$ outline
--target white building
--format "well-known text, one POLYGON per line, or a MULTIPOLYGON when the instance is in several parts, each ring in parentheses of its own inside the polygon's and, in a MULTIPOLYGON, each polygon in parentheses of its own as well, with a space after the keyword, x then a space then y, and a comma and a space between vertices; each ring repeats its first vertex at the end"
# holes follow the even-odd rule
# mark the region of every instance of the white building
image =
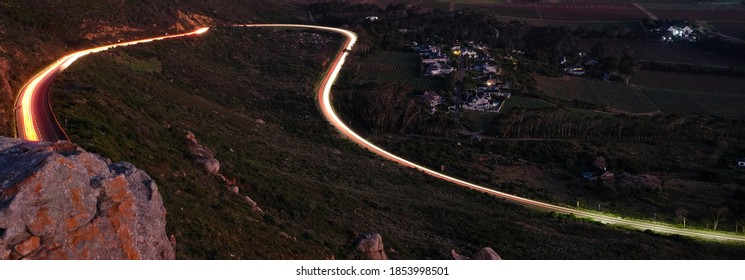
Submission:
POLYGON ((475 94, 470 96, 466 98, 466 102, 464 102, 462 107, 464 110, 481 111, 495 111, 499 108, 500 102, 492 98, 490 94, 480 93, 482 94, 475 94))
POLYGON ((465 49, 461 51, 461 54, 463 57, 475 59, 476 58, 478 58, 478 54, 475 50, 469 49, 465 49))
POLYGON ((434 57, 430 57, 422 58, 422 63, 427 64, 445 63, 448 62, 449 59, 447 57, 441 56, 432 56, 434 57))
POLYGON ((426 70, 425 71, 424 76, 432 76, 436 77, 441 76, 445 76, 450 74, 454 72, 455 70, 454 68, 450 66, 446 63, 440 62, 436 62, 438 63, 432 63, 428 65, 426 70))

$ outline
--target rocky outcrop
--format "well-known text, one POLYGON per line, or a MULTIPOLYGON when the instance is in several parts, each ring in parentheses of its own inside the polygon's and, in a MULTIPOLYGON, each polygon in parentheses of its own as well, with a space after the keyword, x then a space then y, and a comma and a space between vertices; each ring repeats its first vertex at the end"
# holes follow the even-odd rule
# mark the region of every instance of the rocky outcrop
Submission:
POLYGON ((215 175, 219 173, 220 165, 219 161, 215 158, 213 153, 209 150, 203 146, 198 144, 194 134, 191 131, 187 131, 186 138, 188 147, 191 153, 197 158, 197 162, 200 163, 209 174, 215 175))
MULTIPOLYGON (((228 188, 233 194, 240 195, 240 188, 238 184, 238 180, 236 178, 230 179, 219 173, 220 164, 218 160, 214 158, 213 153, 203 146, 198 144, 195 136, 191 131, 187 131, 186 136, 188 147, 192 154, 196 156, 198 163, 202 164, 206 171, 211 174, 220 177, 226 184, 228 188)), ((264 213, 257 203, 248 196, 244 196, 244 201, 251 207, 251 211, 263 215, 264 213)))
POLYGON ((381 235, 377 233, 369 233, 358 236, 355 240, 355 245, 358 251, 363 253, 373 260, 387 260, 388 258, 385 252, 384 246, 381 235))
POLYGON ((251 207, 251 211, 258 213, 263 215, 264 214, 263 210, 259 207, 257 203, 248 196, 244 196, 244 199, 249 206, 251 207))
POLYGON ((104 21, 99 21, 97 22, 85 23, 80 26, 80 30, 94 30, 84 35, 83 34, 83 38, 93 41, 94 40, 99 40, 102 38, 121 38, 125 35, 130 33, 143 32, 143 29, 130 26, 121 25, 119 26, 111 26, 107 25, 104 21))
POLYGON ((67 142, 50 143, 40 142, 34 143, 0 136, 0 259, 174 259, 174 249, 165 232, 166 212, 156 184, 147 174, 128 163, 113 163, 95 154, 89 153, 67 142))
POLYGON ((466 260, 470 259, 477 260, 501 260, 501 258, 493 249, 489 247, 485 247, 475 253, 472 258, 467 257, 462 255, 458 253, 454 250, 451 250, 451 254, 454 260, 466 260))
POLYGON ((178 20, 173 27, 176 31, 180 32, 185 31, 188 29, 193 29, 198 27, 211 26, 213 21, 213 19, 207 16, 191 13, 193 14, 188 14, 178 10, 177 12, 178 20))

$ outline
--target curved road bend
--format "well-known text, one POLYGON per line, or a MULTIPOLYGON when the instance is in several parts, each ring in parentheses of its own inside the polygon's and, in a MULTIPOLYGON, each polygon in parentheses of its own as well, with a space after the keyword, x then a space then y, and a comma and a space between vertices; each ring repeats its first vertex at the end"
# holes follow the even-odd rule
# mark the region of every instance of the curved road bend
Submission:
MULTIPOLYGON (((331 102, 331 89, 339 74, 345 61, 357 40, 357 36, 353 32, 338 28, 292 24, 243 24, 236 27, 268 27, 314 29, 338 33, 345 36, 347 40, 340 49, 333 63, 325 75, 317 93, 318 104, 324 116, 337 130, 362 147, 378 155, 407 167, 414 168, 431 176, 437 178, 517 204, 537 209, 565 214, 573 214, 578 217, 592 219, 603 223, 626 226, 643 230, 651 230, 662 233, 682 235, 701 238, 729 241, 745 241, 745 236, 732 235, 724 233, 685 229, 648 222, 628 220, 618 217, 568 208, 541 202, 501 192, 455 178, 435 171, 392 154, 368 141, 346 126, 333 109, 331 102)), ((28 140, 35 141, 43 140, 47 141, 66 140, 66 136, 51 112, 48 99, 49 86, 56 75, 65 69, 78 58, 88 54, 102 51, 117 47, 131 45, 159 40, 200 34, 206 32, 209 28, 203 28, 187 33, 121 43, 80 51, 66 56, 49 66, 41 72, 24 87, 19 96, 16 111, 18 132, 20 137, 28 140)))
POLYGON ((161 40, 201 34, 207 32, 209 28, 205 27, 187 33, 165 36, 107 45, 80 51, 69 54, 56 61, 40 72, 22 88, 17 98, 15 107, 16 127, 18 137, 31 141, 50 141, 69 140, 58 122, 51 109, 49 102, 48 93, 55 78, 59 73, 63 71, 79 58, 89 54, 103 51, 118 47, 133 45, 161 40))

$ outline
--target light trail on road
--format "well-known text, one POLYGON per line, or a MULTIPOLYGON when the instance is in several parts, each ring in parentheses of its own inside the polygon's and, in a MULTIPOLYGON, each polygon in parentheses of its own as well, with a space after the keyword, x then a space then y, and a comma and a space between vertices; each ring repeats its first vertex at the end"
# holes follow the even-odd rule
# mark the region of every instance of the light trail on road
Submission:
POLYGON ((410 168, 414 168, 431 176, 443 180, 477 191, 491 195, 517 204, 539 209, 565 214, 573 214, 578 217, 589 218, 607 224, 623 225, 644 230, 651 230, 671 234, 676 234, 721 240, 745 241, 745 237, 725 234, 679 228, 646 222, 636 221, 590 212, 558 206, 521 197, 501 192, 446 175, 417 164, 391 153, 366 140, 347 126, 336 113, 331 103, 331 89, 339 74, 341 69, 358 38, 353 32, 344 29, 303 25, 244 25, 248 27, 290 27, 320 29, 339 33, 347 37, 347 41, 337 55, 336 59, 327 73, 317 93, 317 100, 324 116, 335 128, 349 139, 364 148, 389 160, 410 168))
MULTIPOLYGON (((583 218, 589 218, 602 223, 626 226, 642 230, 651 230, 662 233, 682 235, 701 238, 729 241, 745 241, 745 236, 731 235, 722 233, 698 230, 685 229, 649 222, 629 220, 618 217, 569 208, 537 201, 509 194, 471 183, 430 169, 407 160, 389 152, 366 140, 347 126, 336 113, 331 102, 331 90, 348 56, 358 39, 356 34, 348 30, 330 27, 295 24, 240 24, 233 27, 262 28, 290 28, 319 30, 338 33, 346 37, 346 41, 337 54, 333 63, 325 74, 317 93, 317 102, 325 118, 341 133, 360 146, 386 159, 407 167, 416 169, 428 175, 454 184, 497 197, 509 202, 537 209, 565 214, 571 214, 583 218)), ((22 90, 18 98, 16 120, 19 137, 27 140, 36 141, 42 140, 47 141, 67 140, 66 134, 64 139, 55 139, 39 132, 57 129, 63 131, 56 120, 53 124, 50 120, 37 126, 36 120, 42 118, 40 110, 31 110, 31 103, 45 103, 48 109, 48 95, 49 85, 56 75, 68 67, 79 58, 86 55, 115 48, 166 39, 202 34, 210 29, 206 27, 188 33, 178 34, 109 45, 76 52, 65 56, 46 68, 32 79, 22 90)))
POLYGON ((133 45, 161 40, 202 34, 208 31, 210 27, 203 27, 191 32, 166 36, 157 37, 107 45, 80 51, 69 54, 56 61, 40 72, 29 82, 24 86, 20 92, 16 101, 16 128, 19 137, 30 141, 47 141, 70 140, 64 133, 49 107, 49 103, 46 99, 50 85, 53 81, 55 76, 66 69, 78 59, 89 54, 109 50, 114 48, 133 45), (42 114, 43 109, 48 109, 46 113, 42 114), (50 123, 53 118, 55 123, 50 123))

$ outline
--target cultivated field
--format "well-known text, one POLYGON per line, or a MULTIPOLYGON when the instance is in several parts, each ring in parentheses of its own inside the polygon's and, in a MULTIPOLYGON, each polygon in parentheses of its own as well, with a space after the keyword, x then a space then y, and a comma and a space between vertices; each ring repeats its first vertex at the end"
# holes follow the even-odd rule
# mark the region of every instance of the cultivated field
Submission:
POLYGON ((690 19, 697 20, 720 21, 741 21, 745 20, 745 7, 741 6, 727 6, 705 5, 683 5, 675 4, 671 5, 657 4, 644 4, 647 10, 659 17, 661 19, 690 19))
MULTIPOLYGON (((610 54, 621 54, 625 48, 629 48, 634 51, 635 58, 642 60, 653 60, 663 62, 669 62, 728 67, 741 68, 745 68, 745 61, 719 55, 688 46, 658 42, 622 42, 602 41, 603 44, 610 54)), ((597 41, 594 40, 579 41, 580 46, 588 52, 597 41)))
POLYGON ((745 95, 718 94, 700 93, 691 92, 687 94, 703 108, 714 115, 721 116, 739 118, 745 118, 745 110, 743 110, 743 105, 745 105, 745 95))
POLYGON ((665 72, 651 71, 642 70, 635 74, 631 81, 635 84, 645 87, 656 88, 664 88, 674 90, 692 91, 706 93, 721 93, 745 95, 745 78, 724 76, 665 72))
POLYGON ((745 18, 744 18, 739 22, 732 21, 728 22, 726 21, 710 22, 719 32, 724 34, 745 40, 745 18))
POLYGON ((573 2, 571 3, 521 3, 499 4, 457 4, 456 7, 461 8, 484 8, 497 15, 505 16, 531 18, 536 18, 544 20, 569 21, 638 21, 648 16, 631 3, 579 3, 573 2))
POLYGON ((359 63, 359 69, 362 74, 362 79, 369 81, 377 81, 382 83, 393 84, 404 86, 409 86, 416 90, 438 90, 442 89, 444 85, 444 81, 439 79, 423 78, 421 72, 419 59, 416 54, 405 52, 397 52, 384 52, 372 58, 366 60, 359 63))
POLYGON ((609 83, 591 79, 569 77, 557 78, 550 78, 538 76, 536 78, 539 92, 549 97, 570 101, 576 100, 590 103, 609 108, 635 113, 645 113, 657 111, 656 106, 639 90, 620 83, 614 82, 609 83))
POLYGON ((644 88, 643 91, 646 96, 663 112, 668 113, 679 113, 702 114, 710 113, 702 107, 691 98, 686 93, 672 90, 653 88, 644 88))
POLYGON ((643 92, 660 110, 666 113, 682 113, 709 114, 719 116, 739 118, 745 118, 745 110, 742 110, 742 105, 745 104, 745 95, 724 94, 696 92, 690 91, 650 88, 644 88, 643 92))
POLYGON ((507 112, 511 110, 518 109, 537 109, 552 108, 557 107, 557 105, 547 101, 540 99, 521 96, 514 96, 506 100, 500 112, 507 112))
MULTIPOLYGON (((390 4, 403 4, 407 5, 414 4, 418 2, 417 0, 345 0, 339 2, 359 3, 374 4, 382 7, 386 7, 390 4)), ((301 4, 306 4, 322 2, 334 2, 327 0, 289 0, 288 2, 292 3, 301 4)))
POLYGON ((520 18, 535 19, 539 19, 541 18, 539 10, 535 6, 523 5, 471 5, 466 4, 462 5, 455 5, 459 8, 463 9, 476 8, 485 9, 489 11, 489 13, 499 16, 515 17, 520 18))

